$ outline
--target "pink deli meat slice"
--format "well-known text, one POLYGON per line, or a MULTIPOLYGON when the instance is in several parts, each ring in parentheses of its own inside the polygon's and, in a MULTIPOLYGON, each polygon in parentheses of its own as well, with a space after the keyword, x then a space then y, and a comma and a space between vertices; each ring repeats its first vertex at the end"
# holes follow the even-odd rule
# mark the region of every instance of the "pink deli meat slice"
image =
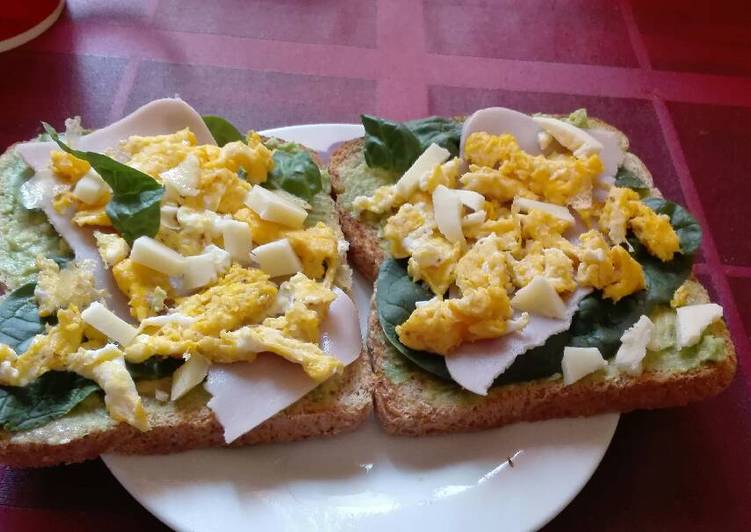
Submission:
POLYGON ((567 310, 565 319, 553 319, 531 314, 527 326, 520 331, 508 334, 495 339, 462 344, 454 353, 445 357, 448 370, 453 380, 469 391, 484 396, 495 379, 511 366, 518 356, 535 347, 543 345, 550 336, 566 330, 570 327, 572 318, 582 298, 592 291, 588 288, 579 288, 565 300, 567 310))
POLYGON ((462 131, 460 144, 462 157, 466 140, 473 132, 485 132, 496 135, 509 134, 514 136, 522 150, 533 155, 537 155, 541 153, 538 141, 538 133, 542 131, 539 125, 528 115, 514 110, 501 107, 493 107, 477 111, 465 120, 462 131))
MULTIPOLYGON (((303 397, 318 385, 307 376, 301 367, 271 353, 260 353, 254 362, 211 365, 205 387, 212 397, 208 404, 222 426, 226 443, 230 443, 303 397)), ((327 317, 321 325, 322 336, 320 346, 323 351, 349 366, 360 354, 362 346, 357 308, 349 296, 336 287, 337 298, 330 305, 327 317)))

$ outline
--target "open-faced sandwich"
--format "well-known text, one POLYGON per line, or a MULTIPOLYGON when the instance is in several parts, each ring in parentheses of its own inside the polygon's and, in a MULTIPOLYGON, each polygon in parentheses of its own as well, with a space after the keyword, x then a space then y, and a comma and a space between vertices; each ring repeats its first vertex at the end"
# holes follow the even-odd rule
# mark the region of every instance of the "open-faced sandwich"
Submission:
POLYGON ((84 460, 106 452, 163 453, 199 447, 293 440, 351 430, 366 419, 371 407, 371 373, 362 348, 356 308, 348 294, 351 276, 326 173, 315 154, 298 145, 239 131, 219 117, 202 117, 179 98, 153 101, 114 124, 96 131, 84 131, 77 119, 66 121, 66 132, 59 134, 45 124, 46 133, 34 141, 14 145, 0 159, 0 279, 8 289, 0 304, 0 463, 22 466, 40 466, 84 460))
POLYGON ((707 293, 692 275, 693 258, 700 246, 701 228, 684 208, 661 197, 643 163, 629 151, 626 135, 580 110, 566 117, 530 116, 503 107, 480 110, 465 120, 434 117, 402 124, 363 115, 364 138, 346 143, 334 153, 330 167, 343 230, 349 241, 352 264, 376 284, 368 343, 376 380, 374 395, 377 414, 388 432, 412 435, 489 428, 513 422, 678 405, 715 395, 731 382, 737 363, 720 306, 710 302, 707 293))

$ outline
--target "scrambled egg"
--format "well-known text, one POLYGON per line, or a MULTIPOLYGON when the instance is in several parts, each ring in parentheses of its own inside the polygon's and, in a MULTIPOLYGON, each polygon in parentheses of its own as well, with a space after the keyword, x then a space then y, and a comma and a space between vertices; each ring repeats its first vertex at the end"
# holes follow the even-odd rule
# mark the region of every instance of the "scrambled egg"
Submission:
POLYGON ((95 263, 90 260, 79 261, 68 266, 61 270, 56 261, 39 257, 36 262, 39 272, 36 286, 34 293, 39 309, 39 317, 45 317, 50 316, 69 305, 74 305, 80 308, 84 308, 92 302, 102 297, 103 291, 96 289, 94 275, 95 263))
POLYGON ((605 204, 594 201, 593 189, 606 186, 597 179, 605 167, 597 154, 582 157, 556 152, 533 156, 523 151, 513 136, 475 132, 466 139, 463 161, 454 158, 419 177, 420 189, 407 198, 400 196, 397 185, 380 186, 371 197, 356 197, 353 203, 357 214, 367 211, 376 215, 388 215, 382 232, 393 258, 408 259, 407 272, 414 281, 423 281, 436 297, 418 305, 406 321, 396 328, 400 340, 408 347, 448 356, 462 343, 501 336, 526 325, 524 317, 512 320, 511 297, 537 277, 544 277, 562 297, 581 287, 592 287, 614 302, 645 288, 646 280, 642 267, 623 245, 630 229, 651 254, 667 262, 679 251, 679 240, 667 216, 655 213, 630 189, 611 187, 605 204), (451 243, 440 230, 430 193, 439 185, 455 190, 469 190, 482 194, 485 201, 471 212, 464 206, 461 221, 464 241, 451 243), (514 202, 517 197, 544 202, 543 206, 526 209, 523 214, 514 202), (578 217, 573 224, 570 208, 578 217))
MULTIPOLYGON (((119 289, 128 297, 130 314, 141 324, 132 343, 118 346, 83 321, 81 310, 105 295, 95 287, 94 266, 90 261, 76 262, 62 269, 53 260, 39 259, 40 272, 35 293, 41 316, 57 316, 57 323, 33 339, 28 350, 19 355, 6 345, 0 345, 0 383, 22 387, 50 370, 72 371, 95 381, 103 389, 109 415, 145 431, 149 421, 125 362, 140 363, 154 356, 183 357, 197 353, 214 362, 252 361, 258 352, 271 352, 299 365, 318 383, 342 370, 342 363, 319 348, 320 327, 336 294, 331 289, 342 261, 342 246, 336 232, 322 223, 299 230, 265 220, 244 204, 251 186, 265 182, 273 165, 273 152, 264 145, 258 133, 250 132, 244 142, 231 142, 223 146, 197 145, 195 134, 187 128, 168 135, 131 137, 122 142, 114 155, 122 162, 149 175, 165 186, 158 241, 185 257, 204 254, 208 246, 224 247, 223 224, 240 220, 249 226, 253 246, 287 238, 303 270, 278 286, 268 275, 245 260, 235 261, 202 287, 186 293, 177 280, 129 258, 132 249, 117 233, 94 231, 97 248, 106 267, 110 268, 119 289)), ((80 226, 111 226, 105 209, 113 194, 88 163, 60 150, 51 153, 50 169, 69 187, 57 194, 52 203, 57 212, 71 213, 73 222, 80 226), (75 187, 88 173, 90 181, 98 178, 103 187, 84 190, 85 204, 75 187)), ((437 172, 428 187, 454 182, 458 173, 458 161, 437 172)))
POLYGON ((492 338, 502 335, 507 330, 507 321, 512 312, 507 291, 509 279, 505 257, 500 238, 494 235, 482 239, 457 262, 456 269, 456 283, 462 297, 442 300, 435 298, 417 308, 403 324, 397 326, 396 330, 402 342, 413 349, 426 350, 446 355, 464 342, 492 338))

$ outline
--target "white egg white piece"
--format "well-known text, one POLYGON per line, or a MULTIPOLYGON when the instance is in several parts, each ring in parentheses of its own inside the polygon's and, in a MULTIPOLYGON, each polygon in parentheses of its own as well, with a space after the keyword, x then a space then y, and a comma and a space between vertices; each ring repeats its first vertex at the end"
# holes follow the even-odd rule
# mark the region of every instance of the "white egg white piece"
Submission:
MULTIPOLYGON (((270 353, 260 353, 252 363, 215 364, 210 367, 205 387, 212 397, 208 405, 224 429, 225 442, 230 443, 301 398, 318 385, 299 366, 270 353)), ((339 359, 346 365, 352 363, 360 354, 362 347, 357 309, 349 296, 339 289, 335 288, 337 296, 330 306, 327 317, 321 325, 322 336, 320 346, 324 352, 339 359)))
POLYGON ((508 133, 515 137, 519 145, 524 151, 533 155, 537 155, 541 153, 538 141, 538 133, 542 131, 541 126, 537 124, 533 118, 526 114, 511 109, 500 107, 493 107, 477 111, 465 120, 462 131, 460 144, 462 157, 466 140, 473 132, 485 132, 497 135, 508 133))
POLYGON ((533 348, 544 344, 550 336, 566 330, 570 327, 572 318, 578 307, 579 302, 592 291, 588 288, 580 288, 565 299, 566 309, 564 319, 554 319, 530 314, 528 323, 523 329, 494 339, 462 344, 454 353, 445 357, 448 370, 452 378, 464 388, 479 395, 485 395, 495 379, 511 366, 518 356, 533 348))
MULTIPOLYGON (((108 293, 106 303, 121 319, 130 320, 130 314, 126 299, 115 283, 111 273, 107 271, 100 257, 90 228, 77 226, 71 222, 71 214, 58 214, 52 207, 51 202, 55 194, 66 186, 49 171, 50 152, 59 148, 53 141, 18 143, 14 149, 34 171, 35 175, 22 187, 21 196, 26 208, 40 208, 45 212, 55 230, 68 244, 74 252, 77 260, 90 259, 96 263, 95 275, 98 287, 106 289, 108 293)), ((115 123, 78 138, 76 149, 101 153, 117 148, 121 141, 133 135, 145 136, 167 134, 189 127, 195 134, 199 144, 217 144, 197 111, 178 98, 165 98, 148 103, 115 123)))

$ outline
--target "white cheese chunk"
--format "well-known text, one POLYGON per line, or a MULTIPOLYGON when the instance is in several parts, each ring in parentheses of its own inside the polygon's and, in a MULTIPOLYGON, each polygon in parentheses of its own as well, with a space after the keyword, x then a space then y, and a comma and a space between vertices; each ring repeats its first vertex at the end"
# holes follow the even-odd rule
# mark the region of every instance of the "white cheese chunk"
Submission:
POLYGON ((181 289, 189 291, 195 290, 214 282, 218 278, 213 258, 208 254, 201 254, 193 256, 186 257, 186 266, 182 281, 181 289))
POLYGON ((172 325, 176 325, 179 327, 184 327, 196 322, 198 318, 175 312, 175 313, 149 317, 142 320, 138 328, 139 332, 148 327, 162 327, 169 324, 172 325))
POLYGON ((294 274, 303 270, 302 264, 292 248, 287 238, 271 242, 261 246, 256 247, 252 252, 252 256, 262 270, 272 277, 276 277, 294 274))
POLYGON ((532 119, 563 146, 571 151, 576 158, 585 158, 591 155, 600 153, 604 146, 596 139, 584 130, 577 127, 567 122, 553 118, 540 116, 537 116, 532 119))
POLYGON ((92 169, 77 182, 73 189, 73 195, 82 202, 88 205, 94 205, 101 201, 104 196, 112 191, 109 185, 92 169))
POLYGON ((528 312, 550 318, 561 319, 565 319, 566 315, 566 305, 547 278, 540 276, 536 276, 529 284, 517 291, 511 300, 511 306, 515 309, 528 312))
POLYGON ((142 236, 134 240, 130 255, 131 260, 136 263, 143 265, 170 276, 178 276, 182 275, 185 269, 185 257, 155 239, 146 236, 142 236))
POLYGON ((176 191, 180 196, 196 196, 199 192, 198 188, 200 177, 200 163, 198 159, 194 154, 190 153, 185 158, 185 159, 176 166, 160 174, 160 177, 165 187, 170 187, 176 191))
POLYGON ((172 401, 178 400, 203 381, 207 374, 211 362, 206 358, 198 354, 191 354, 184 364, 177 369, 173 375, 171 392, 170 397, 172 401))
POLYGON ((446 149, 441 147, 437 144, 433 143, 421 154, 396 183, 396 188, 399 195, 403 197, 409 197, 418 188, 420 179, 425 174, 432 171, 436 166, 441 164, 448 160, 450 156, 450 152, 446 149))
POLYGON ((165 227, 172 230, 180 230, 180 225, 177 218, 179 207, 174 204, 166 204, 161 206, 160 211, 160 227, 165 227))
POLYGON ((466 215, 462 219, 462 227, 470 227, 482 224, 486 219, 486 210, 480 210, 466 215))
POLYGON ((227 271, 231 265, 231 257, 228 252, 214 245, 210 245, 205 248, 204 253, 197 255, 184 258, 186 264, 181 286, 183 290, 191 291, 205 286, 216 281, 218 277, 227 271))
POLYGON ((722 318, 723 314, 723 309, 720 305, 713 303, 705 304, 684 306, 677 309, 676 332, 677 348, 689 347, 698 343, 704 330, 712 323, 722 318))
POLYGON ((122 346, 126 346, 131 343, 137 334, 137 329, 118 317, 99 302, 94 302, 81 313, 83 321, 122 346))
POLYGON ((462 229, 462 203, 458 195, 452 190, 442 185, 438 185, 433 192, 432 197, 436 222, 441 233, 452 243, 461 242, 465 241, 462 229))
POLYGON ((252 246, 252 239, 249 225, 245 222, 234 220, 226 220, 221 223, 224 243, 224 248, 231 256, 236 261, 243 265, 250 263, 250 253, 252 246))
POLYGON ((459 198, 462 204, 468 207, 474 211, 479 211, 483 208, 485 203, 485 199, 483 195, 477 192, 470 190, 463 190, 457 189, 453 191, 459 198))
POLYGON ((527 213, 534 209, 546 212, 559 219, 571 224, 575 224, 575 220, 567 207, 545 202, 538 201, 521 197, 517 197, 513 199, 512 207, 512 211, 527 213))
POLYGON ((307 212, 299 206, 287 200, 281 196, 258 185, 254 185, 245 198, 245 204, 259 215, 262 219, 291 227, 297 228, 301 227, 307 216, 307 212))
POLYGON ((625 331, 621 338, 621 344, 612 363, 621 370, 633 375, 639 375, 642 371, 642 361, 646 354, 647 348, 654 329, 654 324, 646 315, 642 315, 634 325, 625 331))
POLYGON ((599 349, 595 347, 585 348, 568 346, 564 348, 564 352, 561 364, 564 382, 566 386, 574 383, 584 377, 607 366, 607 363, 600 353, 599 349))

